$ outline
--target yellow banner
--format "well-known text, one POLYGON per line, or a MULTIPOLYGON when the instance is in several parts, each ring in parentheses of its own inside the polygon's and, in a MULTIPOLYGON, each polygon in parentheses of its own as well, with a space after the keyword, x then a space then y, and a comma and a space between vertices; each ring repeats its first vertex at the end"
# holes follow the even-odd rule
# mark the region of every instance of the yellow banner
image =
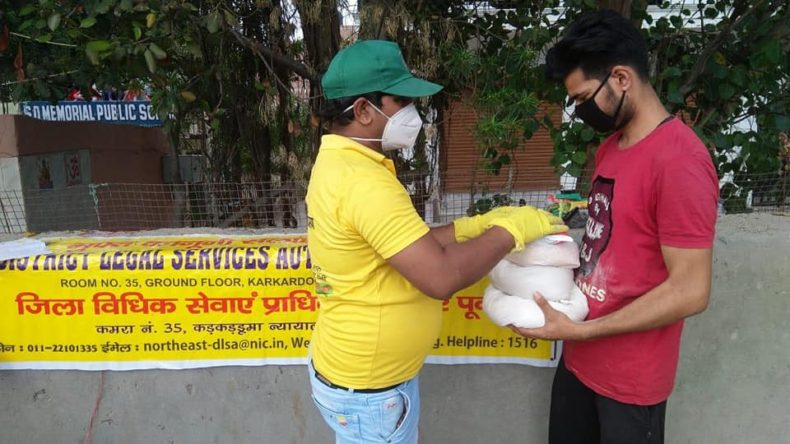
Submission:
MULTIPOLYGON (((117 370, 160 368, 192 368, 231 365, 306 364, 307 352, 321 297, 316 296, 306 236, 266 236, 198 236, 127 238, 69 238, 46 242, 51 254, 0 261, 0 369, 48 369, 117 370)), ((554 342, 525 339, 490 322, 482 311, 482 297, 485 280, 457 293, 443 305, 444 321, 428 363, 518 363, 554 367, 560 352, 554 342)))

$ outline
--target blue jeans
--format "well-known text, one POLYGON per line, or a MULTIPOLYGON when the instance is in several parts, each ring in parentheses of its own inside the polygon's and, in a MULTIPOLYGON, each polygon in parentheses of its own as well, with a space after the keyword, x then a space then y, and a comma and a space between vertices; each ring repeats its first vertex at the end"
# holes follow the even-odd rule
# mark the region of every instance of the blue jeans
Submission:
POLYGON ((325 421, 335 432, 337 444, 385 443, 414 444, 418 443, 418 425, 420 412, 419 385, 418 376, 389 390, 376 393, 359 393, 348 390, 332 388, 317 379, 311 362, 308 362, 308 368, 313 400, 325 421))

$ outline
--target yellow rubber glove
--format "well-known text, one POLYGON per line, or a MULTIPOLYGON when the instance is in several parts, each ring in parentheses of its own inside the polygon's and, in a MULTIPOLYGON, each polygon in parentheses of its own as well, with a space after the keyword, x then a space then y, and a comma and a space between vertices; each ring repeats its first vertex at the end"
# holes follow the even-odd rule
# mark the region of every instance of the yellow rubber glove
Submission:
POLYGON ((499 226, 507 230, 514 238, 516 245, 514 251, 522 250, 526 244, 543 237, 547 235, 567 232, 569 229, 564 223, 561 218, 555 216, 548 212, 528 206, 514 208, 510 214, 492 219, 488 222, 487 227, 499 226))
POLYGON ((456 242, 464 242, 477 237, 484 233, 487 229, 487 223, 496 218, 507 216, 518 207, 504 206, 502 207, 497 207, 484 214, 470 217, 463 217, 453 221, 456 242))

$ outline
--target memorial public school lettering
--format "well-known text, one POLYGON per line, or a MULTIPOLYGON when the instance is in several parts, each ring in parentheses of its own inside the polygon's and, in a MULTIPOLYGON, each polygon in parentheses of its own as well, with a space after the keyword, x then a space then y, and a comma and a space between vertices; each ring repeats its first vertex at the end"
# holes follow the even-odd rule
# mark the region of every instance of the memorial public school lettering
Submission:
MULTIPOLYGON (((87 369, 191 368, 224 365, 304 364, 323 296, 316 294, 311 260, 304 236, 204 236, 192 237, 89 239, 83 238, 61 239, 48 242, 50 254, 0 261, 0 369, 29 368, 87 369)), ((488 362, 517 362, 547 366, 553 365, 558 351, 553 342, 528 341, 490 323, 482 310, 482 293, 486 283, 480 282, 443 302, 444 323, 429 360, 445 363, 488 362)))
POLYGON ((142 126, 161 126, 162 124, 149 101, 94 101, 90 102, 74 101, 61 101, 53 104, 45 101, 30 101, 21 103, 20 109, 24 115, 40 120, 53 121, 82 122, 101 122, 127 124, 142 126))

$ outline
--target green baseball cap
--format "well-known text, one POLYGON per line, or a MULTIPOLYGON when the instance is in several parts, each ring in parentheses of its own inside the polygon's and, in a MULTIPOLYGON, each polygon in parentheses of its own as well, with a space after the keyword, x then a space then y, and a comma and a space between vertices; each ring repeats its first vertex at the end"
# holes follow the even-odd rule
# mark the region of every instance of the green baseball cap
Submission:
POLYGON ((321 81, 325 97, 329 99, 356 96, 373 92, 381 92, 404 97, 419 97, 432 95, 441 90, 442 86, 413 76, 407 66, 398 45, 392 41, 374 40, 361 40, 339 51, 332 60, 326 72, 321 81))

